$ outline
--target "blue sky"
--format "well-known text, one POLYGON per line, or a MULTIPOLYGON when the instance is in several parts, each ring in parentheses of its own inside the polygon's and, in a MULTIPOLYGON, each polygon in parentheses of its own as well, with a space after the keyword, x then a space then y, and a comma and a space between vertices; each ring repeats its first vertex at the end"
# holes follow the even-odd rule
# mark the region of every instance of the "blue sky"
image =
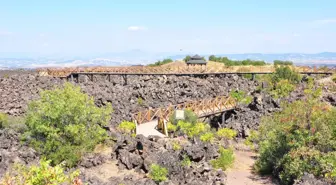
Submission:
POLYGON ((98 0, 92 1, 60 0, 56 1, 36 0, 0 0, 0 53, 14 52, 21 52, 47 54, 54 53, 79 55, 126 51, 136 49, 151 52, 166 52, 179 53, 181 48, 184 52, 201 53, 248 53, 252 52, 265 53, 299 52, 310 53, 329 51, 336 51, 336 0, 330 0, 229 0, 98 0))

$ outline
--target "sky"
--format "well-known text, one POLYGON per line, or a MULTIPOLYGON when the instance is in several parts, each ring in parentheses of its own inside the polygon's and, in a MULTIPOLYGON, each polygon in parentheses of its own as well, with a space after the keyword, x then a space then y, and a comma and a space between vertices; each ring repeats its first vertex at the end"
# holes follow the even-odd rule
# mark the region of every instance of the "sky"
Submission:
POLYGON ((132 50, 139 50, 149 52, 164 52, 177 53, 182 52, 201 53, 282 53, 301 52, 305 53, 336 52, 336 0, 215 0, 91 0, 56 0, 52 1, 40 0, 0 0, 0 53, 38 53, 42 55, 51 53, 84 55, 111 52, 120 52, 132 50))

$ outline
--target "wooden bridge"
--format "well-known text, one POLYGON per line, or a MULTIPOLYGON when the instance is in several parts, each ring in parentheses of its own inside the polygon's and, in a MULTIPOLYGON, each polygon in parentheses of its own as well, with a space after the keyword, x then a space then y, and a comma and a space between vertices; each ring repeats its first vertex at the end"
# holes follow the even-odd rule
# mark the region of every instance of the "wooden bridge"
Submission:
POLYGON ((162 108, 150 109, 132 114, 132 120, 136 123, 137 127, 136 132, 138 134, 142 134, 146 136, 151 135, 167 136, 166 124, 169 120, 170 116, 177 110, 182 110, 187 109, 193 111, 199 118, 208 117, 212 115, 219 114, 227 111, 236 108, 236 101, 231 97, 220 96, 215 98, 196 101, 185 102, 185 103, 174 105, 169 105, 168 107, 162 108))
MULTIPOLYGON (((89 76, 94 75, 108 75, 106 76, 115 75, 190 75, 213 74, 269 74, 274 72, 276 68, 272 65, 260 66, 227 66, 220 64, 214 64, 210 65, 205 68, 198 66, 187 66, 184 64, 177 65, 159 66, 154 67, 146 66, 140 66, 118 67, 87 67, 79 68, 81 67, 73 68, 41 68, 37 70, 41 75, 45 75, 57 77, 67 78, 71 78, 75 77, 79 75, 85 75, 89 76)), ((302 74, 330 74, 335 73, 336 69, 330 68, 322 68, 302 66, 290 66, 298 72, 302 74)))

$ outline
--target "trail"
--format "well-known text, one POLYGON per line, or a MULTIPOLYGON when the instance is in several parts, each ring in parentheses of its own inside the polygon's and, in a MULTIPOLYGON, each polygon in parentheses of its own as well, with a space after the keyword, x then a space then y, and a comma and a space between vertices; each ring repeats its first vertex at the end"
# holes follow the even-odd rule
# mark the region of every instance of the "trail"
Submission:
POLYGON ((228 169, 227 174, 227 184, 230 185, 277 185, 277 183, 273 182, 271 177, 263 177, 257 174, 253 174, 253 164, 255 163, 256 159, 256 154, 252 152, 242 151, 235 151, 235 160, 234 164, 232 168, 228 169))

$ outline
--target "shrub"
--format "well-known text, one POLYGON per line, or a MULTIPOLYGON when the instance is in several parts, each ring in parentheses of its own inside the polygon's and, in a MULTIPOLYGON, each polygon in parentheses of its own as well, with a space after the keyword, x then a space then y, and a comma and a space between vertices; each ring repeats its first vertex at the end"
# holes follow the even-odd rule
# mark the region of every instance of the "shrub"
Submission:
POLYGON ((168 132, 175 132, 177 130, 177 126, 169 122, 168 121, 167 128, 168 132))
POLYGON ((332 81, 336 83, 336 75, 335 73, 332 77, 332 81))
POLYGON ((123 133, 130 134, 135 132, 136 128, 136 126, 134 122, 124 121, 118 125, 118 129, 123 133))
POLYGON ((244 144, 248 146, 252 147, 253 150, 254 147, 254 143, 258 142, 259 135, 258 131, 252 130, 250 131, 250 135, 245 139, 244 144))
POLYGON ((23 165, 19 164, 14 165, 14 170, 12 170, 5 175, 0 184, 5 185, 41 185, 64 184, 71 184, 76 185, 75 180, 76 181, 79 175, 79 171, 75 171, 67 175, 64 171, 63 166, 59 165, 52 167, 50 165, 50 161, 41 160, 39 166, 35 166, 27 167, 23 165))
POLYGON ((172 142, 173 146, 173 150, 178 151, 176 150, 181 150, 182 148, 178 141, 174 141, 172 142))
POLYGON ((182 121, 179 121, 177 125, 179 130, 181 131, 185 134, 190 138, 193 138, 200 135, 201 134, 209 130, 210 128, 210 126, 204 123, 198 123, 194 124, 182 121))
POLYGON ((251 103, 253 98, 251 97, 253 96, 247 96, 245 92, 243 91, 239 91, 239 90, 237 91, 232 91, 230 92, 230 96, 235 99, 238 103, 248 104, 251 103))
POLYGON ((293 65, 293 62, 291 61, 287 61, 275 60, 273 61, 274 65, 293 65))
POLYGON ((185 62, 189 62, 187 61, 191 60, 191 56, 187 55, 183 60, 185 62))
POLYGON ((185 167, 189 167, 191 164, 192 163, 188 155, 183 155, 183 157, 181 158, 183 158, 181 162, 181 165, 185 167))
POLYGON ((74 166, 80 159, 82 154, 93 150, 95 145, 106 140, 108 136, 106 130, 101 127, 108 125, 112 109, 110 103, 105 107, 100 108, 96 107, 93 98, 81 92, 80 88, 76 87, 69 83, 65 83, 63 88, 57 88, 53 90, 49 90, 43 91, 40 95, 40 99, 32 102, 29 105, 27 113, 26 122, 28 128, 23 137, 39 152, 46 158, 51 160, 51 164, 55 165, 65 161, 67 166, 74 166))
POLYGON ((0 128, 5 128, 8 124, 8 118, 7 114, 1 113, 0 114, 0 128))
POLYGON ((137 100, 138 105, 143 105, 144 103, 143 99, 142 99, 140 96, 137 100))
POLYGON ((297 83, 301 81, 301 77, 300 74, 291 69, 289 66, 277 66, 275 72, 272 76, 272 80, 274 84, 282 80, 287 80, 292 83, 297 83))
POLYGON ((161 165, 156 164, 152 164, 150 168, 150 170, 149 177, 154 181, 157 183, 164 181, 168 180, 167 179, 168 171, 166 168, 159 166, 161 165))
POLYGON ((209 143, 213 142, 215 138, 213 133, 211 132, 207 132, 205 133, 200 136, 200 140, 204 142, 211 142, 209 143))
POLYGON ((270 92, 272 93, 271 94, 276 98, 280 98, 284 97, 289 96, 289 95, 293 90, 294 92, 294 85, 292 84, 287 80, 280 80, 276 85, 274 90, 270 92))
POLYGON ((223 138, 225 139, 232 140, 235 136, 236 138, 237 133, 236 131, 228 128, 221 128, 217 131, 217 135, 219 138, 223 138))
POLYGON ((156 62, 154 64, 150 64, 147 66, 152 66, 152 67, 156 66, 160 66, 166 64, 174 62, 173 60, 168 58, 169 59, 163 59, 165 60, 161 61, 160 60, 156 62))
POLYGON ((232 149, 225 149, 221 147, 219 151, 220 155, 217 159, 211 160, 210 162, 213 167, 217 169, 222 169, 224 172, 227 168, 231 167, 235 159, 234 154, 232 149))
MULTIPOLYGON (((196 114, 192 111, 188 109, 185 109, 184 112, 184 117, 185 119, 183 121, 194 124, 196 123, 198 118, 196 114)), ((176 112, 175 112, 170 116, 169 121, 170 122, 175 125, 177 124, 179 120, 176 120, 175 118, 176 112)))
POLYGON ((309 93, 307 99, 300 101, 293 102, 292 104, 284 104, 282 112, 276 113, 274 115, 263 118, 259 130, 260 134, 258 139, 259 145, 259 152, 260 156, 255 166, 258 171, 263 174, 268 174, 272 173, 279 178, 283 184, 292 184, 294 180, 302 177, 304 172, 312 174, 319 178, 326 178, 330 181, 335 183, 336 179, 335 175, 336 163, 336 109, 320 102, 313 93, 309 93))

